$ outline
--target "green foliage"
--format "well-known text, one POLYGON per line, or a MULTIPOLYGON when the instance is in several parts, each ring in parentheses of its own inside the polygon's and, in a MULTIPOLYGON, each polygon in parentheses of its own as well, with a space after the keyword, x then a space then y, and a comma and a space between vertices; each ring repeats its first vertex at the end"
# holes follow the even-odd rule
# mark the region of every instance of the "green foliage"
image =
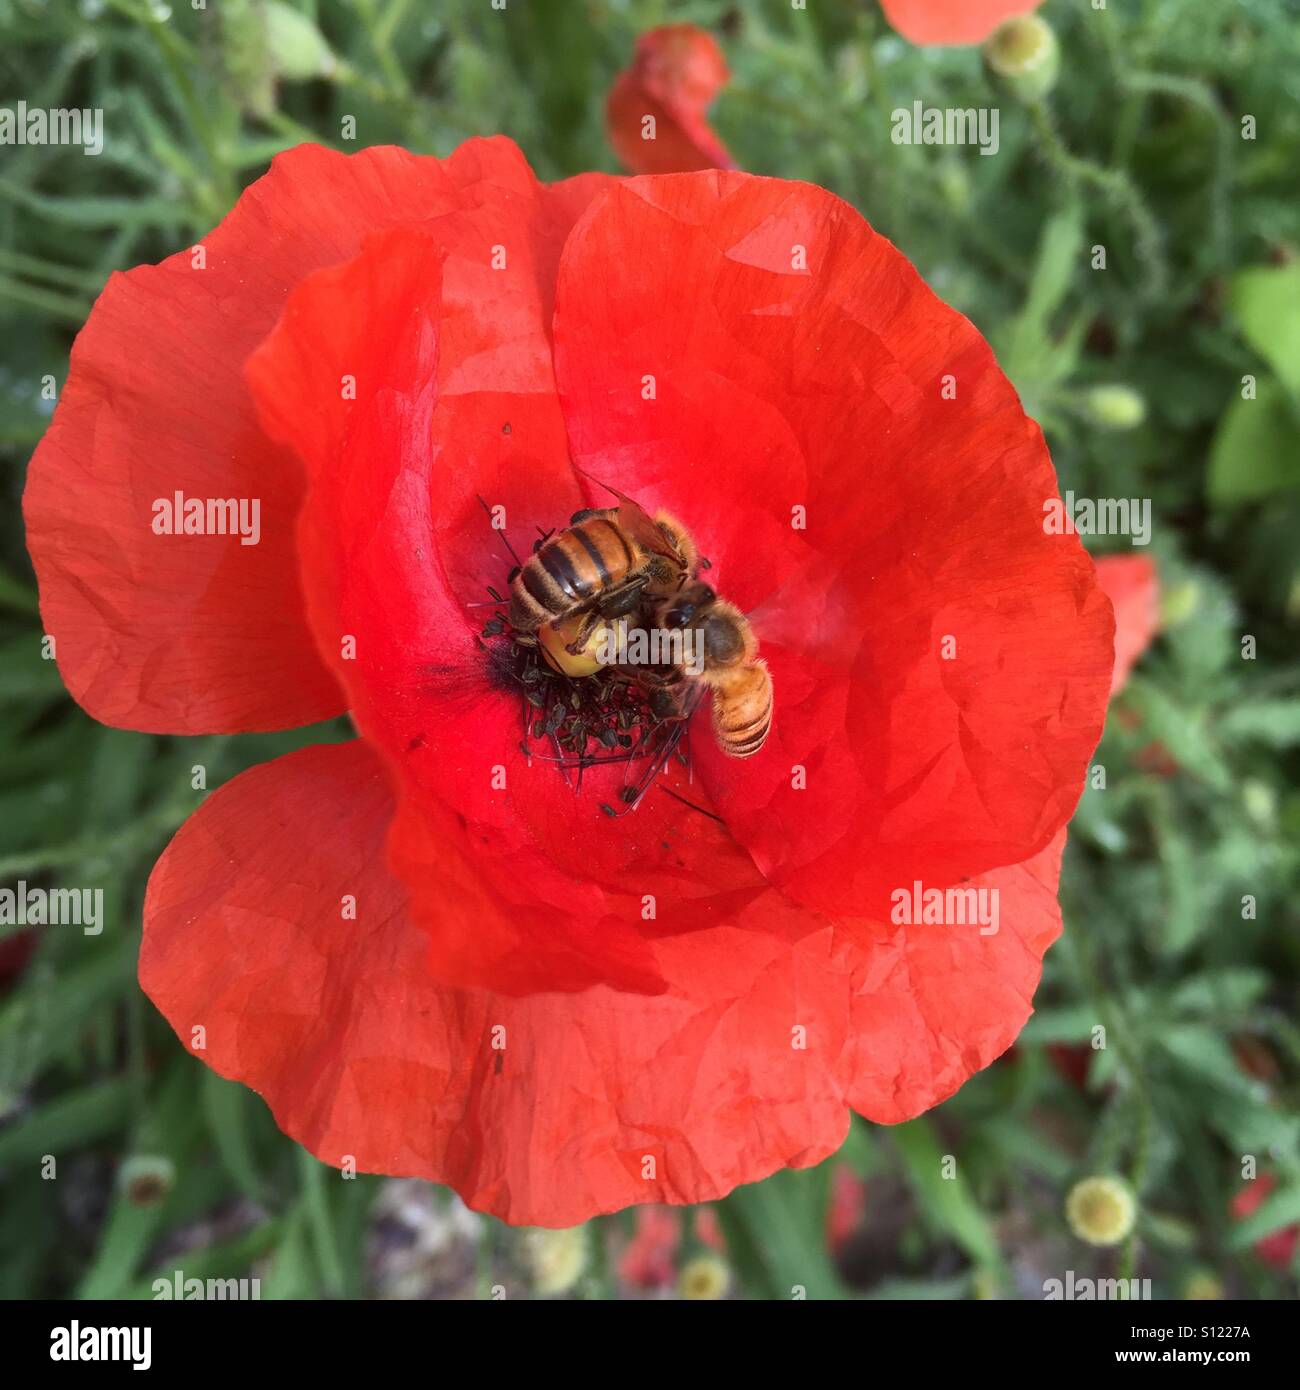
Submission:
MULTIPOLYGON (((644 28, 689 19, 720 35, 734 74, 714 118, 743 168, 823 184, 856 204, 989 339, 1051 443, 1063 490, 1151 499, 1167 627, 1112 711, 1095 763, 1107 774, 1080 802, 1062 882, 1066 937, 1048 956, 1036 1014, 1015 1050, 927 1118, 888 1132, 859 1122, 833 1163, 741 1189, 718 1207, 738 1291, 749 1296, 1041 1296, 1041 1279, 1066 1269, 1149 1274, 1167 1297, 1208 1267, 1240 1295, 1295 1294, 1294 1279, 1253 1255, 1253 1242, 1300 1219, 1296 887, 1300 840, 1297 531, 1300 527, 1300 108, 1294 99, 1300 32, 1287 0, 1141 0, 1100 10, 1049 0, 1041 11, 1061 40, 1061 76, 1046 103, 1001 106, 1000 151, 892 143, 894 107, 997 105, 975 49, 914 49, 887 29, 873 4, 536 0, 495 11, 483 0, 216 0, 202 9, 137 0, 0 0, 0 90, 38 106, 102 107, 112 135, 99 157, 52 145, 0 149, 0 879, 103 888, 110 921, 101 937, 46 930, 0 998, 0 1294, 147 1296, 182 1260, 190 1277, 261 1276, 265 1297, 354 1297, 370 1291, 380 1180, 340 1180, 279 1133, 260 1099, 188 1058, 133 982, 143 884, 165 838, 200 801, 189 770, 203 762, 211 786, 262 760, 346 728, 186 742, 99 728, 71 704, 40 649, 40 624, 18 511, 25 464, 66 378, 70 340, 110 272, 187 247, 218 221, 276 151, 309 138, 346 149, 385 141, 443 155, 467 136, 501 131, 517 139, 544 178, 615 166, 602 132, 603 94, 644 28), (1107 1170, 1124 1174, 1142 1203, 1137 1234, 1116 1257, 1086 1250, 1066 1230, 1062 1206, 1072 1180, 1107 1170), (867 1181, 865 1228, 832 1259, 824 1235, 833 1164, 845 1164, 867 1181), (175 1184, 143 1204, 121 1180, 133 1156, 170 1162, 175 1184), (1228 1216, 1249 1155, 1277 1184, 1248 1220, 1228 1216), (1127 428, 1098 428, 1098 403, 1137 399, 1127 428), (40 1180, 43 1155, 57 1155, 59 1182, 40 1180)), ((481 1294, 523 1259, 518 1234, 480 1223, 474 1260, 438 1287, 481 1294)), ((598 1252, 627 1237, 627 1216, 598 1222, 598 1252)), ((607 1296, 613 1275, 600 1257, 579 1291, 607 1296)), ((445 1196, 426 1193, 430 1212, 450 1220, 445 1196)), ((0 952, 20 936, 0 925, 0 952)))

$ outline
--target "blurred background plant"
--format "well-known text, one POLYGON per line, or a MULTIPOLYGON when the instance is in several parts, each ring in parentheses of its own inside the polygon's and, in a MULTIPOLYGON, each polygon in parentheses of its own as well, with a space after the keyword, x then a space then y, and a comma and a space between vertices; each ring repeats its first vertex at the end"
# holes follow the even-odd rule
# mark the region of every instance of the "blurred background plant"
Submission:
POLYGON ((685 0, 439 0, 206 0, 0 0, 0 106, 103 108, 105 149, 0 145, 0 882, 103 887, 109 922, 101 936, 0 924, 0 1294, 150 1296, 153 1278, 257 1276, 264 1296, 644 1296, 1041 1297, 1048 1278, 1144 1276, 1160 1297, 1295 1296, 1300 1192, 1298 848, 1300 425, 1300 17, 1292 0, 1137 0, 1103 7, 1051 0, 1038 12, 1056 33, 1060 72, 1047 94, 1009 88, 975 48, 916 48, 890 30, 874 0, 685 0), (1161 635, 1117 696, 1071 836, 1062 891, 1067 934, 1049 955, 1036 1013, 1013 1051, 927 1117, 890 1130, 856 1121, 841 1155, 811 1172, 785 1172, 701 1211, 634 1210, 565 1234, 513 1232, 423 1182, 338 1178, 280 1134, 256 1095, 219 1079, 182 1051, 133 980, 143 887, 155 854, 204 793, 191 789, 191 767, 205 764, 211 785, 296 746, 349 735, 343 724, 272 736, 180 740, 107 730, 80 714, 42 653, 40 620, 18 512, 25 464, 65 378, 70 343, 109 272, 189 246, 212 226, 278 149, 309 139, 348 149, 387 141, 442 155, 471 134, 511 134, 545 179, 615 165, 604 129, 605 95, 644 31, 669 20, 704 25, 721 43, 732 72, 710 119, 740 168, 823 184, 858 206, 989 339, 1051 443, 1063 491, 1151 500, 1161 635), (893 110, 1000 107, 1000 149, 892 143, 893 110))

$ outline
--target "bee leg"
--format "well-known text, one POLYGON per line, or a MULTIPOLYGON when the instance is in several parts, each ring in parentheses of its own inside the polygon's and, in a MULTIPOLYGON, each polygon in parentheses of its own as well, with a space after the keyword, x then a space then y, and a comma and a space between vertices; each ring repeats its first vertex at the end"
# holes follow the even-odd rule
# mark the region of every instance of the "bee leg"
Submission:
POLYGON ((650 690, 648 702, 652 712, 660 719, 665 721, 686 719, 695 707, 690 698, 692 688, 682 681, 671 680, 656 685, 650 690))
POLYGON ((570 653, 576 655, 582 653, 596 624, 600 621, 601 614, 598 609, 592 609, 585 614, 578 630, 573 640, 566 645, 566 650, 570 653))
POLYGON ((603 617, 609 618, 626 616, 635 610, 641 599, 641 591, 647 580, 643 575, 636 578, 615 589, 609 590, 599 606, 603 617))
POLYGON ((646 581, 645 576, 639 575, 618 586, 607 590, 600 598, 599 602, 587 613, 579 631, 567 648, 570 653, 577 654, 583 650, 596 623, 602 620, 624 616, 633 611, 639 601, 642 588, 646 581))

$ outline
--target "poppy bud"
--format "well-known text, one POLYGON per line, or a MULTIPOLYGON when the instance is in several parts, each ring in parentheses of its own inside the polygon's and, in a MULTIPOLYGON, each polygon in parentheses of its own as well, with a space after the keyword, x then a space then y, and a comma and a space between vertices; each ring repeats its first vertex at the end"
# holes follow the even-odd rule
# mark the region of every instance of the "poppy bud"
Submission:
POLYGON ((1092 422, 1101 427, 1114 430, 1125 430, 1137 427, 1145 420, 1146 408, 1144 398, 1136 391, 1125 385, 1109 384, 1094 387, 1088 390, 1083 397, 1083 408, 1092 422))
POLYGON ((992 80, 1009 95, 1026 104, 1037 102, 1049 92, 1055 83, 1059 68, 1059 47, 1055 34, 1047 23, 1035 15, 1025 15, 1008 20, 996 30, 983 46, 984 64, 992 80))
POLYGON ((719 1300, 725 1293, 729 1283, 730 1275, 728 1265, 714 1254, 698 1255, 683 1266, 679 1281, 679 1292, 684 1300, 719 1300))
POLYGON ((270 0, 265 9, 267 46, 277 75, 290 80, 304 80, 330 76, 336 69, 337 59, 318 28, 305 14, 278 0, 270 0))
POLYGON ((118 1179, 120 1189, 133 1206, 144 1208, 156 1206, 163 1202, 171 1192, 175 1182, 175 1171, 173 1163, 166 1156, 142 1154, 132 1156, 126 1159, 119 1170, 118 1179))
POLYGON ((528 1262, 532 1270, 536 1291, 542 1294, 558 1294, 566 1292, 574 1286, 585 1270, 587 1261, 586 1226, 552 1230, 541 1229, 530 1232, 526 1244, 528 1262))
POLYGON ((1200 602, 1200 587, 1195 581, 1189 580, 1173 586, 1163 593, 1160 606, 1161 616, 1161 625, 1166 628, 1173 628, 1188 620, 1196 612, 1200 602))
POLYGON ((1267 783, 1259 779, 1248 779, 1241 785, 1243 807, 1251 819, 1261 825, 1270 827, 1275 820, 1277 812, 1277 801, 1274 789, 1267 783))
POLYGON ((1132 1191, 1121 1178, 1110 1176, 1094 1176, 1082 1180, 1071 1189, 1066 1202, 1066 1218, 1074 1234, 1091 1245, 1112 1246, 1123 1241, 1133 1229, 1137 1208, 1132 1191))

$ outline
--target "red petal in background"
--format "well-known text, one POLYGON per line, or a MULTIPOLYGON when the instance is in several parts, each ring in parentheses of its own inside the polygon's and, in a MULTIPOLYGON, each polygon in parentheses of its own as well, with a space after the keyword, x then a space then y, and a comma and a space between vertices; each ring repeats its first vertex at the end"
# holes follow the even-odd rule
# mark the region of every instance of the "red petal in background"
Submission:
POLYGON ((1124 686, 1134 666, 1150 644, 1159 628, 1159 590, 1155 563, 1151 557, 1142 555, 1112 555, 1099 558, 1096 563, 1098 583, 1113 605, 1116 625, 1115 646, 1115 663, 1112 675, 1111 694, 1115 694, 1124 686))
POLYGON ((1043 0, 881 0, 882 8, 890 25, 912 43, 920 45, 968 45, 982 43, 1007 19, 1034 11, 1043 0))
POLYGON ((632 65, 618 76, 609 93, 606 115, 608 140, 626 167, 638 174, 687 172, 711 168, 735 168, 734 160, 708 123, 706 112, 730 76, 723 54, 711 35, 691 24, 658 27, 639 37, 632 65), (645 138, 645 118, 654 118, 654 138, 645 138))
POLYGON ((181 829, 153 871, 146 898, 140 982, 184 1042, 218 1072, 262 1093, 282 1129, 328 1163, 451 1183, 470 1205, 516 1223, 564 1227, 635 1202, 704 1202, 784 1166, 815 1164, 839 1147, 847 1131, 846 1099, 878 1121, 904 1119, 937 1102, 1006 1047, 1028 1013, 1042 951, 1058 929, 1054 896, 1059 845, 1033 865, 988 876, 1001 890, 1000 932, 984 937, 967 928, 826 928, 797 942, 728 925, 660 940, 654 947, 666 988, 657 996, 619 994, 605 987, 525 998, 441 987, 427 970, 427 938, 407 920, 405 891, 384 867, 383 842, 393 803, 380 758, 359 741, 305 749, 247 772, 213 793, 181 829))
POLYGON ((897 886, 941 886, 1034 855, 1048 845, 1071 813, 1102 724, 1113 649, 1112 617, 1077 537, 1044 534, 1044 503, 1057 489, 1044 442, 972 324, 937 300, 902 256, 846 205, 818 188, 735 174, 700 174, 619 184, 594 205, 566 244, 556 302, 556 366, 574 460, 589 473, 687 521, 714 566, 709 579, 751 615, 774 675, 777 717, 763 753, 738 764, 699 738, 694 749, 713 805, 768 878, 823 911, 881 914, 897 886))
MULTIPOLYGON (((1278 1229, 1256 1241, 1252 1247, 1257 1257, 1274 1268, 1285 1271, 1290 1268, 1300 1237, 1300 1224, 1293 1224, 1278 1229)), ((1248 1218, 1271 1196, 1276 1186, 1276 1179, 1272 1173, 1265 1171, 1237 1193, 1230 1202, 1231 1216, 1238 1221, 1248 1218)))
POLYGON ((245 360, 277 320, 290 289, 312 270, 353 256, 367 232, 431 218, 476 203, 485 185, 524 163, 509 141, 471 141, 446 162, 379 147, 349 157, 307 145, 281 155, 202 244, 202 268, 190 250, 112 278, 74 345, 70 374, 54 419, 30 465, 24 508, 46 631, 56 638, 58 662, 73 697, 101 722, 143 730, 188 733, 292 727, 336 714, 346 706, 339 685, 319 658, 304 620, 294 530, 303 487, 300 465, 259 430, 243 375, 245 360), (155 535, 153 503, 179 492, 186 498, 259 500, 260 539, 244 546, 236 535, 155 535))

